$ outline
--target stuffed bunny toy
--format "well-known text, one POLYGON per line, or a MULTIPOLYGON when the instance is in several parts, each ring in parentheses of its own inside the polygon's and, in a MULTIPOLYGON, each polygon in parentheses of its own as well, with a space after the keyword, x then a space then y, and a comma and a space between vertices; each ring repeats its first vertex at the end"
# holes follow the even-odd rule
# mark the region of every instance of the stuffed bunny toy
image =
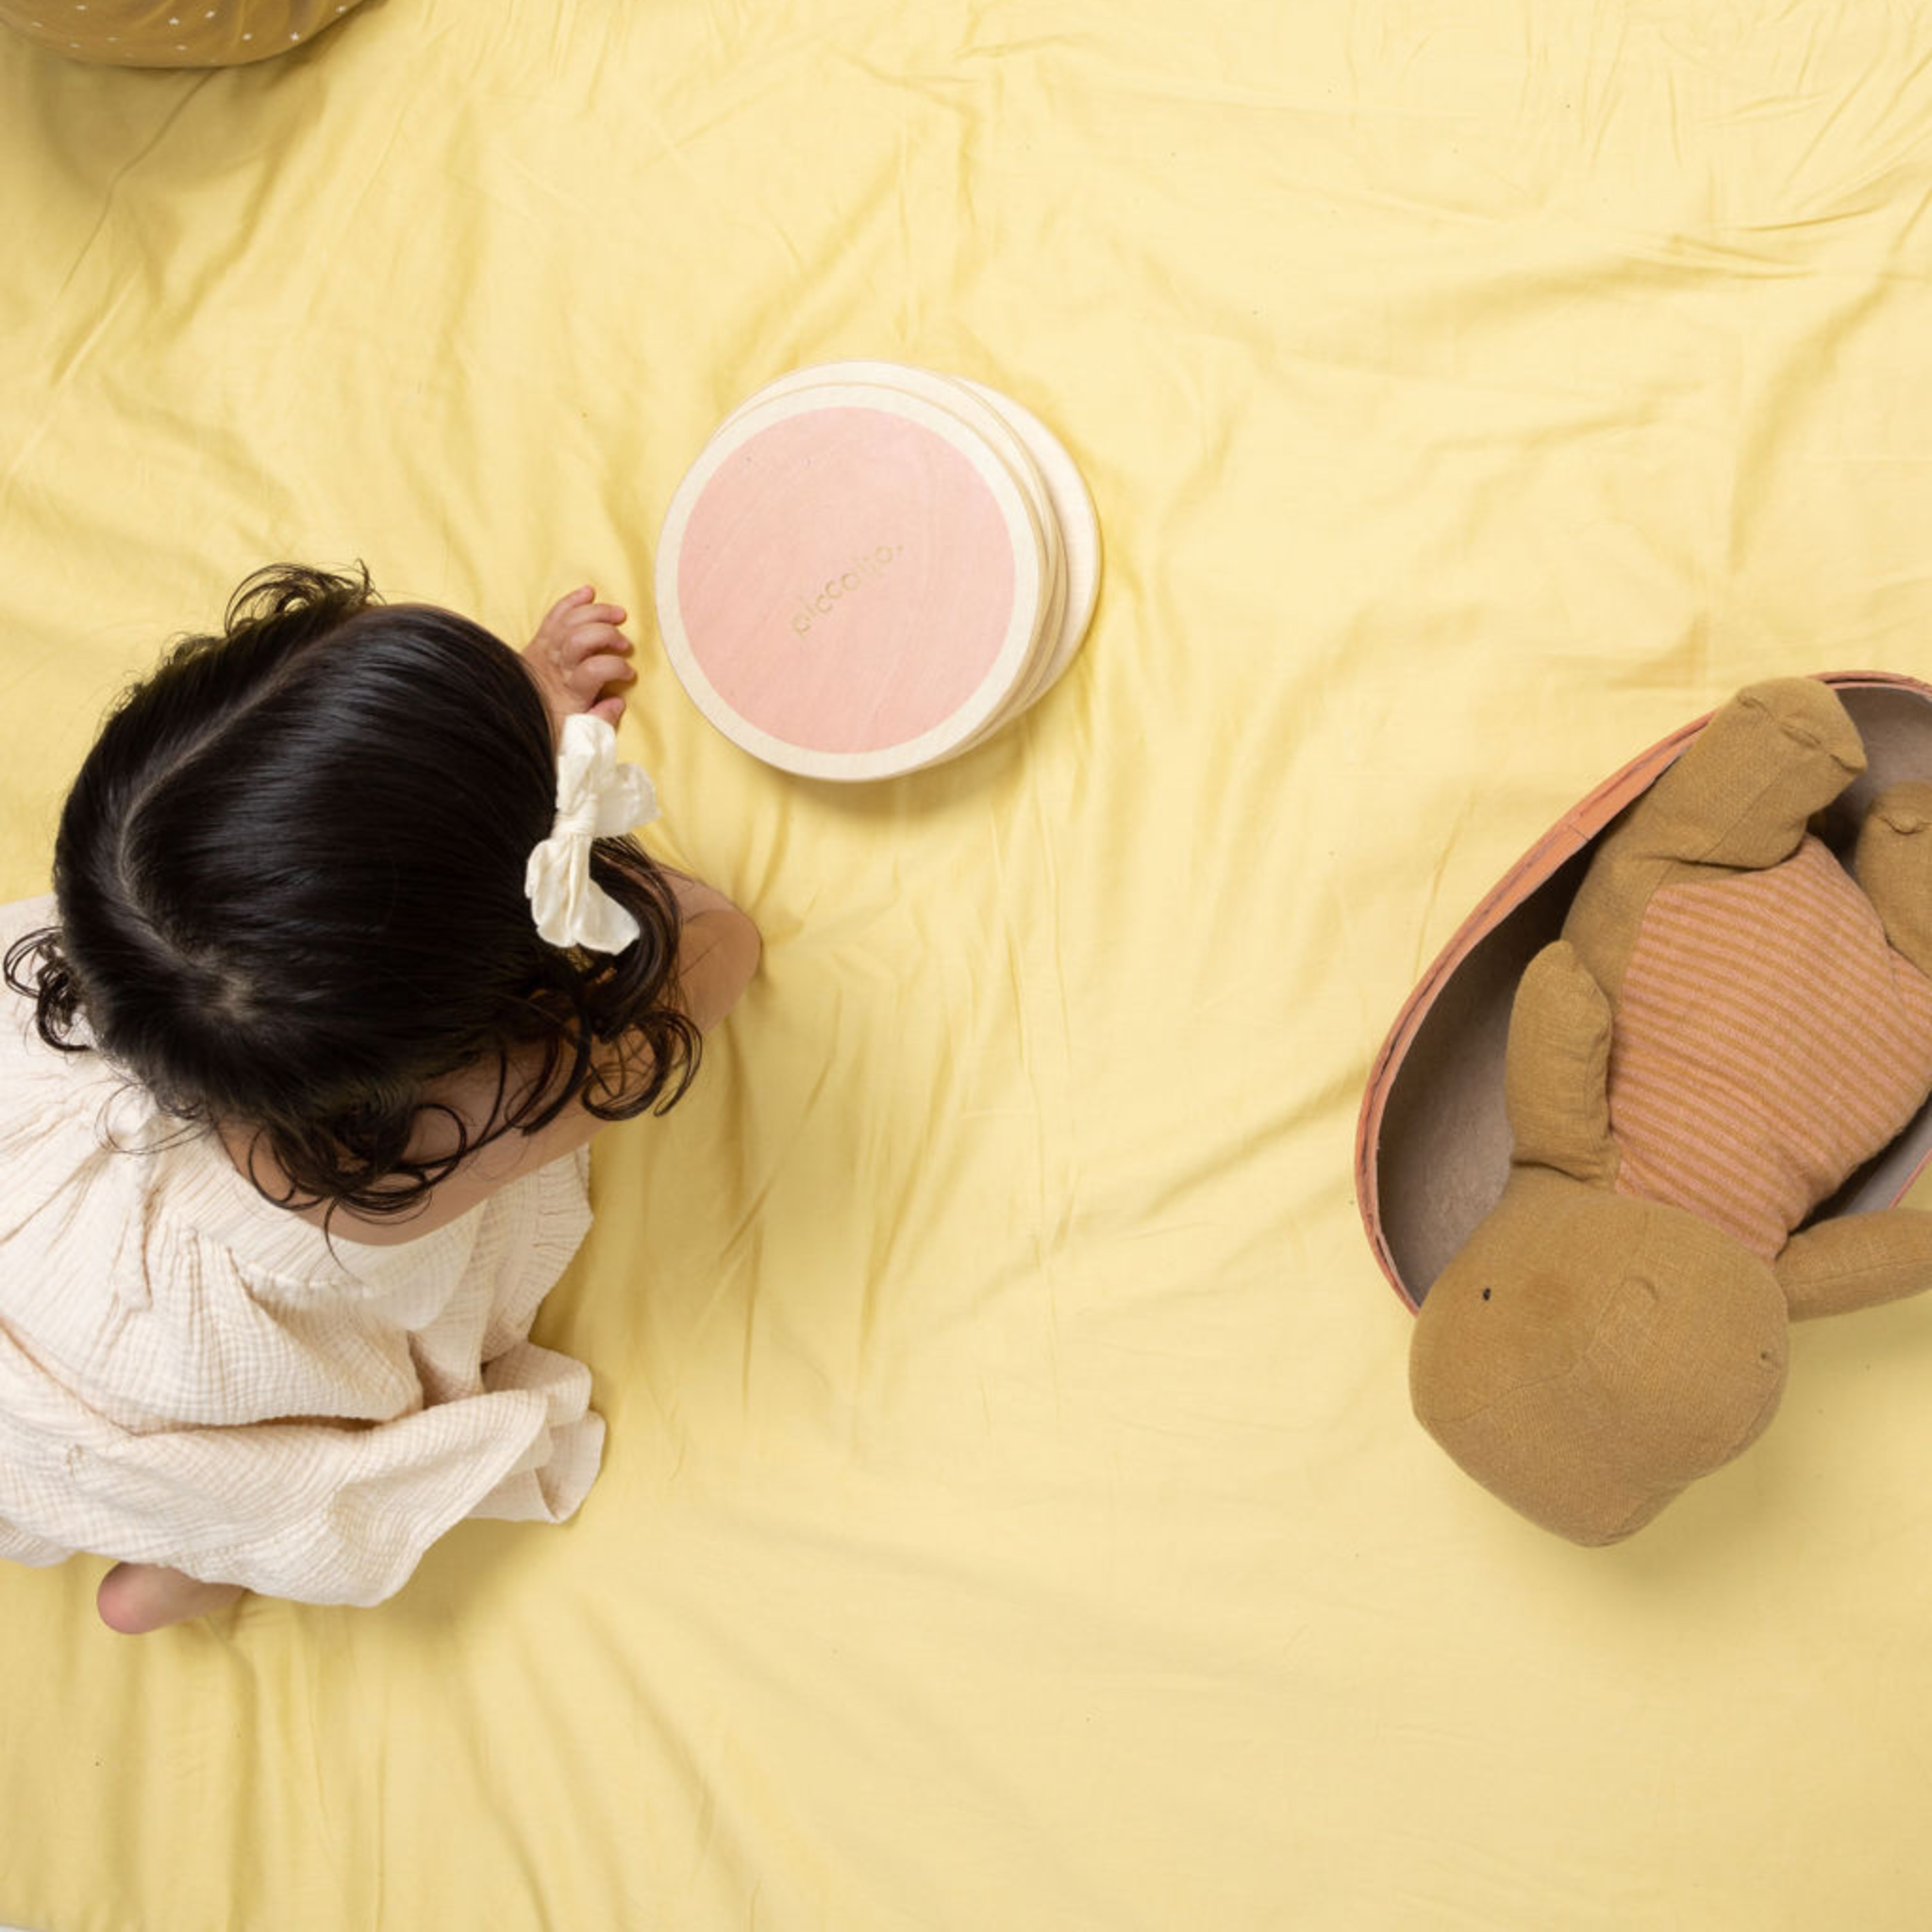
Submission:
POLYGON ((1534 1522, 1583 1544, 1611 1543, 1641 1528, 1690 1482, 1739 1455, 1770 1423, 1786 1382, 1788 1322, 1854 1309, 1932 1287, 1932 1214, 1899 1208, 1807 1223, 1807 1216, 1905 1127, 1932 1090, 1932 784, 1902 783, 1880 794, 1862 822, 1849 873, 1808 827, 1865 767, 1863 745, 1837 696, 1822 682, 1794 677, 1752 685, 1717 712, 1682 757, 1607 835, 1557 940, 1529 963, 1512 1007, 1504 1080, 1514 1150, 1505 1192, 1425 1295, 1412 1340, 1410 1390, 1417 1417, 1465 1471, 1534 1522))

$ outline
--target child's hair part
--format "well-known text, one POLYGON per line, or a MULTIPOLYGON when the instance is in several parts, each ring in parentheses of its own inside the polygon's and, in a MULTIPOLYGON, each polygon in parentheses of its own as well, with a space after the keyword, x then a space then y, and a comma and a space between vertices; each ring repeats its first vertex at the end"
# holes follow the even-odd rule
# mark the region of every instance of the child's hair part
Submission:
POLYGON ((596 841, 591 877, 639 921, 640 938, 612 957, 551 946, 538 936, 523 883, 530 852, 552 827, 558 774, 549 711, 521 657, 479 625, 432 606, 383 605, 368 579, 283 564, 256 574, 234 593, 221 634, 186 640, 110 713, 64 805, 54 857, 58 925, 23 938, 6 955, 7 983, 34 999, 41 1038, 67 1052, 97 1048, 142 1083, 170 1116, 255 1135, 291 1185, 284 1205, 327 1204, 384 1215, 415 1204, 475 1148, 509 1130, 536 1131, 574 1102, 608 1121, 671 1107, 695 1073, 700 1038, 677 1000, 678 905, 669 879, 631 838, 596 841), (431 1081, 479 1062, 499 1076, 491 1119, 466 1123, 425 1096, 431 1081), (457 1144, 431 1160, 410 1155, 425 1109, 449 1118, 457 1144))

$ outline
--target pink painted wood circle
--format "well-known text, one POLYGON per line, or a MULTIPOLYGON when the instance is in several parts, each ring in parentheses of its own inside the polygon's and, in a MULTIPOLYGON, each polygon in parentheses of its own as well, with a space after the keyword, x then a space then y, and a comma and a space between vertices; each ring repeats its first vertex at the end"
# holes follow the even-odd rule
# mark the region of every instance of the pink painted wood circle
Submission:
POLYGON ((1097 525, 1079 533, 1077 558, 1070 560, 1059 518, 1071 490, 1092 514, 1071 461, 1034 417, 1011 425, 991 393, 922 371, 858 362, 797 372, 753 395, 712 437, 673 495, 658 551, 656 584, 660 630, 673 669, 704 716, 741 748, 780 768, 809 776, 857 780, 896 775, 948 758, 978 741, 1035 699, 1070 658, 1091 619, 1098 557, 1097 525))

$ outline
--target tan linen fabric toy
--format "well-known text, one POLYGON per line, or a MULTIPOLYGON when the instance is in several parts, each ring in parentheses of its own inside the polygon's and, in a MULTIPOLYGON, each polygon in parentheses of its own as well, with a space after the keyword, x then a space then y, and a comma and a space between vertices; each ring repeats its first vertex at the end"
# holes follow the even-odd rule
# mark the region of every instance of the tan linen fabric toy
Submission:
POLYGON ((143 67, 205 67, 242 64, 264 59, 306 43, 352 9, 358 0, 0 0, 0 21, 46 49, 76 60, 143 67))
POLYGON ((1863 745, 1835 693, 1816 680, 1790 677, 1752 686, 1732 699, 1604 841, 1557 940, 1525 970, 1511 1014, 1505 1079, 1514 1151, 1505 1193, 1424 1296, 1410 1349, 1411 1395, 1417 1417, 1467 1473, 1533 1521, 1580 1543, 1610 1543, 1644 1525, 1690 1482, 1736 1457, 1770 1422, 1786 1382, 1788 1320, 1845 1311, 1932 1287, 1932 1214, 1901 1208, 1801 1224, 1854 1170, 1900 1133, 1932 1089, 1932 784, 1897 784, 1876 798, 1858 833, 1851 875, 1807 827, 1864 768, 1863 745))

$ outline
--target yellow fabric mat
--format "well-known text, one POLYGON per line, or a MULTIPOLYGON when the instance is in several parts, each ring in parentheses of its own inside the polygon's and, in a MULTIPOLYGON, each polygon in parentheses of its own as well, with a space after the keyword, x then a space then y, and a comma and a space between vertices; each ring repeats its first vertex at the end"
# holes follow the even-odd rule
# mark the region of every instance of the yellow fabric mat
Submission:
POLYGON ((604 1477, 566 1529, 463 1525, 391 1605, 364 1613, 252 1601, 214 1623, 127 1641, 92 1622, 97 1562, 0 1574, 0 1916, 40 1932, 602 1927, 792 1929, 1922 1927, 1932 1914, 1923 1815, 1932 1709, 1932 1302, 1801 1333, 1785 1410, 1764 1441, 1621 1550, 1578 1553, 1522 1524, 1455 1473, 1407 1414, 1407 1318, 1371 1263, 1349 1192, 1353 1112, 1373 1049, 1419 970, 1507 862, 1591 782, 1748 677, 1861 664, 1932 672, 1931 25, 1902 8, 1666 0, 1606 10, 1509 1, 674 0, 633 6, 369 0, 308 50, 216 75, 89 70, 0 41, 0 897, 42 890, 57 801, 111 693, 262 560, 367 561, 385 591, 453 604, 514 637, 584 577, 631 605, 644 673, 625 747, 658 774, 665 850, 739 894, 767 933, 767 967, 683 1109, 599 1142, 594 1235, 537 1331, 591 1363, 611 1436, 604 1477), (1097 624, 1068 680, 1022 724, 956 766, 866 791, 809 785, 754 765, 703 724, 658 656, 647 596, 657 525, 680 473, 729 406, 790 366, 844 355, 895 358, 990 380, 1057 426, 1092 483, 1108 548, 1097 624))

